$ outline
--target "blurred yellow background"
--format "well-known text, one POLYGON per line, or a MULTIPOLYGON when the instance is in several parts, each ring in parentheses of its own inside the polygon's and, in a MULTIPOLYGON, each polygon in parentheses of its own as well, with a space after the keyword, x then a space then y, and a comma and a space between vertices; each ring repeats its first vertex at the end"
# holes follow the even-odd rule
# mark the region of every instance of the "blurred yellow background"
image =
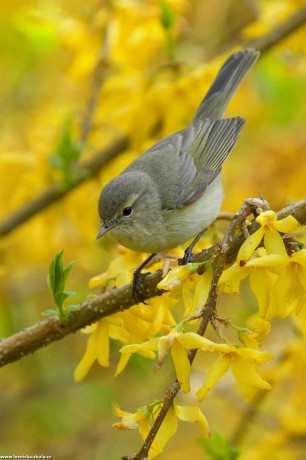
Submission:
MULTIPOLYGON (((104 270, 117 254, 116 246, 109 237, 97 242, 95 238, 100 224, 96 207, 101 187, 157 140, 186 126, 225 58, 234 50, 267 33, 302 7, 306 2, 294 0, 207 0, 167 0, 174 14, 174 24, 167 30, 161 22, 161 2, 157 0, 86 1, 83 5, 70 0, 2 1, 0 16, 0 146, 0 220, 6 218, 23 204, 36 197, 55 182, 63 180, 63 170, 54 166, 58 162, 65 133, 76 150, 81 152, 81 161, 90 159, 120 136, 128 136, 129 148, 110 162, 95 176, 0 240, 0 336, 5 337, 40 320, 42 311, 53 307, 46 281, 49 262, 56 251, 64 247, 65 261, 76 260, 67 288, 78 292, 72 303, 79 303, 89 295, 88 280, 104 270), (90 128, 87 134, 85 122, 90 128)), ((86 339, 80 332, 1 370, 0 454, 50 454, 55 459, 87 459, 111 460, 135 452, 141 443, 137 433, 120 432, 111 427, 115 420, 110 409, 114 399, 124 408, 131 411, 155 398, 160 398, 174 377, 172 366, 168 363, 152 378, 153 364, 135 356, 126 371, 117 378, 113 377, 119 347, 113 350, 113 362, 109 369, 94 367, 83 383, 73 383, 73 371, 83 352, 86 339)), ((242 116, 248 121, 235 149, 224 167, 225 198, 222 210, 237 211, 245 198, 263 195, 275 211, 305 197, 306 143, 306 61, 305 25, 262 55, 235 95, 228 111, 228 116, 242 116)), ((205 404, 205 413, 211 424, 230 437, 246 404, 231 390, 228 394, 226 379, 205 404)), ((181 424, 178 436, 172 440, 163 456, 165 460, 192 458, 208 458, 197 441, 193 426, 181 424)), ((235 313, 227 298, 222 301, 222 316, 230 316, 241 321, 254 309, 254 300, 246 288, 245 297, 235 299, 235 313)), ((266 415, 253 426, 245 445, 251 445, 278 424, 274 417, 266 415)), ((302 459, 305 446, 301 442, 290 450, 276 451, 272 459, 302 459)), ((290 340, 292 332, 283 324, 277 328, 270 345, 273 350, 290 340)), ((279 404, 275 393, 270 405, 279 404)), ((217 223, 217 229, 225 229, 225 223, 217 223)))

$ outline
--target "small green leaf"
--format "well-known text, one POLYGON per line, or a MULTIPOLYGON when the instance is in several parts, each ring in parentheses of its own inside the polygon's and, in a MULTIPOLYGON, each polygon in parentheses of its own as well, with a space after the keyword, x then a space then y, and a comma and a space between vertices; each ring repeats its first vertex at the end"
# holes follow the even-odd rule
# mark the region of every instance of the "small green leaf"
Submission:
POLYGON ((57 169, 61 171, 63 180, 63 186, 68 187, 75 181, 76 177, 73 168, 76 162, 79 158, 82 152, 82 148, 81 143, 74 141, 71 131, 70 124, 68 121, 63 127, 58 140, 55 146, 55 152, 49 157, 49 162, 52 167, 57 169))
POLYGON ((66 313, 63 307, 63 305, 66 299, 76 294, 72 291, 65 290, 65 286, 67 278, 70 272, 74 262, 71 262, 64 266, 63 259, 63 250, 61 250, 56 253, 51 262, 49 268, 49 273, 47 277, 48 286, 53 296, 55 303, 57 307, 57 313, 61 319, 66 319, 66 313))
POLYGON ((160 17, 161 23, 165 30, 168 30, 173 27, 174 24, 176 19, 176 15, 174 10, 167 0, 162 0, 161 3, 161 13, 160 17))
POLYGON ((63 276, 64 284, 75 262, 73 261, 67 264, 63 267, 63 276))
POLYGON ((240 450, 238 447, 229 445, 226 440, 220 432, 216 431, 210 438, 202 437, 199 438, 199 442, 203 448, 212 460, 236 460, 240 454, 240 450))

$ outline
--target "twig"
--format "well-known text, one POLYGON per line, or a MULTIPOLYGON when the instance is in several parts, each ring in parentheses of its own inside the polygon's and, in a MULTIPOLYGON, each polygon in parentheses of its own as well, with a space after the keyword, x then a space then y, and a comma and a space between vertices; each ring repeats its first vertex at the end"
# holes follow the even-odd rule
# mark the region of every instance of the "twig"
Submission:
POLYGON ((303 6, 290 17, 285 21, 279 24, 273 29, 265 35, 256 39, 249 41, 245 46, 253 48, 263 53, 267 51, 272 47, 288 36, 306 23, 306 6, 303 6))
MULTIPOLYGON (((218 248, 215 258, 215 267, 208 297, 208 299, 201 312, 202 318, 196 334, 203 336, 212 317, 216 315, 217 292, 218 282, 226 264, 226 256, 230 246, 237 232, 241 227, 246 217, 250 215, 253 210, 259 207, 263 208, 267 205, 264 201, 257 199, 250 199, 245 201, 241 208, 236 214, 221 244, 218 248)), ((149 450, 159 430, 162 423, 180 388, 177 379, 169 388, 164 399, 163 405, 140 451, 133 456, 123 456, 121 460, 146 460, 148 456, 149 450)), ((192 364, 198 351, 197 349, 191 349, 188 354, 189 363, 192 364)))
MULTIPOLYGON (((77 310, 69 313, 66 323, 63 325, 57 317, 51 317, 33 325, 11 336, 0 341, 0 367, 20 359, 24 356, 65 337, 67 335, 85 327, 87 325, 97 321, 102 318, 127 309, 136 304, 132 294, 132 285, 131 283, 120 288, 112 290, 80 304, 77 310)), ((155 297, 165 292, 157 289, 157 285, 162 278, 162 270, 158 271, 149 275, 144 279, 142 295, 145 300, 155 297)), ((301 201, 284 209, 278 213, 278 218, 283 218, 291 214, 302 224, 306 224, 306 199, 301 201)), ((226 262, 228 263, 234 260, 240 247, 244 240, 243 234, 240 233, 230 242, 229 249, 226 254, 226 262)), ((203 262, 209 260, 213 254, 217 252, 220 245, 220 243, 206 250, 194 255, 191 262, 203 262)), ((250 227, 250 233, 252 233, 259 227, 255 221, 250 227)), ((202 320, 203 321, 205 317, 205 312, 202 320)))
POLYGON ((116 156, 127 148, 128 142, 126 138, 123 137, 118 139, 106 149, 98 153, 91 159, 79 165, 80 174, 76 174, 76 179, 69 187, 63 188, 62 183, 58 182, 46 190, 40 195, 23 205, 16 211, 0 222, 0 237, 7 235, 16 228, 27 221, 35 215, 65 196, 82 183, 98 174, 101 169, 116 156))

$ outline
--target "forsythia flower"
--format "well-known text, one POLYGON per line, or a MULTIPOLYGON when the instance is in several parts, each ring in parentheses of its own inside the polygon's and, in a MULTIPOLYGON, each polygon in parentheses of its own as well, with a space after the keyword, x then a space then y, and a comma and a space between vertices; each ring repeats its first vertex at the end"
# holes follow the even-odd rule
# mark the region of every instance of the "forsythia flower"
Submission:
MULTIPOLYGON (((138 305, 105 319, 103 319, 85 329, 84 332, 91 334, 88 340, 85 353, 77 367, 74 374, 76 381, 80 381, 84 378, 95 361, 97 360, 100 365, 105 367, 109 367, 109 343, 110 339, 117 340, 124 344, 135 343, 141 343, 160 332, 164 333, 168 333, 170 328, 176 324, 174 318, 172 317, 171 310, 177 303, 177 299, 157 299, 150 300, 150 309, 145 305, 138 305)), ((121 354, 115 374, 116 376, 123 371, 129 360, 130 354, 121 354)), ((154 352, 143 349, 140 353, 149 359, 153 359, 155 356, 154 352)))
POLYGON ((160 281, 157 287, 160 289, 171 291, 171 297, 178 298, 178 299, 183 298, 184 308, 184 317, 192 314, 198 311, 205 303, 207 299, 211 284, 212 276, 211 270, 206 270, 203 274, 199 275, 197 272, 199 268, 207 263, 191 263, 186 265, 175 267, 174 269, 170 270, 166 277, 160 281))
POLYGON ((184 332, 176 328, 166 336, 155 338, 141 344, 130 345, 126 346, 121 349, 121 353, 129 353, 158 350, 159 363, 163 362, 170 347, 173 360, 178 380, 184 393, 190 391, 190 364, 185 349, 198 349, 205 352, 219 353, 220 357, 216 360, 210 368, 205 383, 196 394, 201 401, 210 390, 230 367, 236 379, 241 385, 245 393, 248 388, 270 389, 270 384, 264 381, 258 374, 256 369, 259 364, 262 364, 273 358, 271 354, 250 348, 239 348, 233 345, 215 343, 193 332, 184 332))
POLYGON ((185 333, 181 339, 181 344, 190 348, 195 348, 205 352, 220 353, 220 357, 213 363, 208 372, 205 382, 196 394, 201 401, 227 370, 231 367, 234 376, 245 392, 248 388, 269 389, 271 388, 270 384, 262 379, 257 372, 257 366, 264 363, 273 358, 273 355, 250 348, 239 348, 233 345, 223 344, 218 344, 211 341, 194 333, 185 333))
POLYGON ((259 346, 265 337, 270 333, 271 329, 271 323, 261 318, 256 318, 253 322, 252 330, 246 330, 242 332, 239 332, 239 338, 242 343, 247 347, 253 348, 257 350, 259 349, 259 346))
POLYGON ((140 344, 126 345, 120 351, 124 354, 140 353, 158 351, 158 366, 161 366, 165 359, 169 350, 170 349, 178 380, 180 384, 182 391, 186 392, 190 392, 190 364, 184 347, 181 343, 181 339, 184 333, 181 329, 181 325, 171 330, 168 335, 154 338, 140 344))
POLYGON ((109 325, 107 319, 102 319, 93 325, 86 327, 85 332, 91 333, 91 334, 88 340, 86 350, 84 355, 74 372, 74 379, 78 382, 82 380, 87 374, 89 370, 95 361, 97 360, 101 366, 109 367, 109 325))
MULTIPOLYGON (((197 423, 202 432, 207 436, 209 433, 209 429, 207 421, 205 417, 199 408, 195 406, 180 406, 174 403, 170 408, 153 442, 148 458, 152 459, 162 452, 169 439, 176 433, 177 427, 177 419, 190 422, 197 423)), ((162 406, 162 401, 153 401, 150 405, 139 408, 135 413, 126 412, 121 410, 117 404, 113 404, 113 414, 122 418, 122 422, 113 424, 113 426, 119 429, 124 430, 138 429, 143 439, 145 440, 162 406)))
POLYGON ((250 286, 257 300, 261 317, 271 317, 277 314, 283 317, 288 315, 294 310, 299 311, 305 301, 305 272, 305 261, 304 250, 296 252, 290 258, 279 232, 292 232, 299 228, 299 224, 291 215, 278 221, 276 213, 272 211, 266 211, 256 218, 262 227, 248 237, 239 250, 236 261, 231 267, 224 271, 219 281, 222 291, 233 294, 239 293, 240 281, 249 276, 250 286), (265 249, 261 248, 256 249, 263 238, 265 249))
POLYGON ((275 303, 275 307, 278 313, 281 317, 285 317, 289 315, 293 312, 299 313, 303 306, 306 305, 306 249, 301 250, 293 253, 291 257, 287 256, 287 261, 286 265, 281 272, 273 287, 273 298, 275 303))
POLYGON ((277 254, 281 256, 286 256, 287 254, 285 246, 281 236, 280 236, 279 232, 285 233, 294 232, 300 228, 300 224, 294 217, 290 215, 285 218, 278 221, 277 218, 277 214, 273 211, 265 211, 258 216, 256 220, 261 226, 258 230, 248 237, 241 247, 238 253, 237 260, 239 262, 243 260, 248 260, 259 245, 262 239, 264 239, 264 245, 267 251, 267 254, 277 254))

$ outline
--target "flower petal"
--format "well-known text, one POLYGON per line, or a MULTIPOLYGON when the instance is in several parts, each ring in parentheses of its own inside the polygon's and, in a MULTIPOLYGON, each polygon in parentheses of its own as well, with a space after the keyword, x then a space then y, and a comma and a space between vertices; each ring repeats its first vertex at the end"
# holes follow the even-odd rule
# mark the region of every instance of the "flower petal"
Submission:
POLYGON ((181 406, 175 405, 175 411, 177 415, 177 416, 180 420, 190 422, 197 423, 204 434, 207 436, 209 435, 209 426, 206 418, 202 412, 201 411, 199 407, 195 406, 181 406))
POLYGON ((229 358, 225 354, 225 356, 222 355, 216 359, 210 367, 207 374, 205 382, 197 392, 196 395, 201 402, 207 394, 216 384, 221 377, 226 373, 229 368, 230 362, 229 358))
POLYGON ((256 365, 237 356, 231 362, 231 369, 237 381, 241 384, 252 388, 263 389, 268 390, 266 389, 271 389, 271 385, 267 382, 262 379, 256 370, 256 365))
POLYGON ((187 394, 190 390, 190 363, 186 354, 184 347, 176 340, 174 340, 171 349, 171 353, 175 368, 178 381, 183 392, 187 394))
POLYGON ((273 291, 273 295, 278 313, 283 318, 288 316, 295 310, 296 306, 296 302, 303 293, 303 291, 296 276, 296 270, 294 270, 293 264, 289 264, 280 274, 274 285, 273 291))
POLYGON ((249 280, 250 286, 252 291, 256 297, 258 304, 260 317, 264 318, 267 312, 270 302, 272 287, 277 277, 277 276, 272 273, 268 270, 264 269, 256 269, 250 272, 249 280))
POLYGON ((240 281, 248 276, 249 272, 248 268, 244 265, 245 266, 241 266, 235 262, 234 264, 223 272, 219 280, 219 285, 222 291, 226 293, 234 295, 239 294, 240 286, 240 281))
POLYGON ((149 351, 153 351, 158 349, 158 343, 160 339, 159 337, 156 337, 140 344, 130 344, 123 346, 120 350, 121 353, 126 353, 131 354, 137 352, 137 353, 149 351))
POLYGON ((129 360, 131 356, 131 354, 126 353, 121 353, 120 356, 119 361, 117 365, 115 373, 115 377, 119 375, 125 368, 128 363, 129 360))
POLYGON ((197 271, 204 263, 191 263, 189 264, 180 266, 173 268, 175 269, 170 270, 166 277, 160 281, 157 285, 158 289, 170 290, 179 286, 193 273, 197 272, 197 271))
POLYGON ((282 238, 278 231, 269 229, 265 232, 264 239, 264 245, 267 251, 267 254, 277 254, 283 257, 287 257, 287 252, 282 238))
POLYGON ((211 284, 212 278, 212 274, 210 271, 206 271, 202 276, 201 274, 199 281, 197 282, 194 294, 193 301, 192 313, 197 312, 201 309, 202 306, 206 303, 208 296, 211 284))
POLYGON ((246 239, 240 248, 237 257, 237 262, 241 261, 242 260, 248 260, 256 249, 260 243, 264 235, 264 230, 262 227, 256 231, 246 239))
POLYGON ((215 344, 215 343, 203 337, 196 333, 192 332, 185 332, 187 333, 182 333, 177 336, 176 339, 186 348, 200 348, 212 346, 212 348, 215 344))
POLYGON ((285 233, 290 233, 298 231, 301 226, 297 220, 291 215, 287 216, 287 217, 277 221, 275 225, 276 229, 280 232, 285 233))
POLYGON ((177 429, 177 417, 174 408, 170 407, 156 436, 154 440, 149 453, 148 460, 155 458, 158 454, 162 452, 165 446, 171 437, 176 433, 177 429))
POLYGON ((74 379, 77 383, 84 379, 90 369, 97 358, 97 337, 95 333, 92 333, 88 339, 86 349, 84 354, 81 360, 77 366, 74 372, 74 379))
POLYGON ((98 322, 97 339, 97 358, 100 365, 105 367, 109 367, 110 363, 109 362, 109 352, 110 348, 109 343, 109 324, 107 320, 106 319, 102 319, 98 322))

